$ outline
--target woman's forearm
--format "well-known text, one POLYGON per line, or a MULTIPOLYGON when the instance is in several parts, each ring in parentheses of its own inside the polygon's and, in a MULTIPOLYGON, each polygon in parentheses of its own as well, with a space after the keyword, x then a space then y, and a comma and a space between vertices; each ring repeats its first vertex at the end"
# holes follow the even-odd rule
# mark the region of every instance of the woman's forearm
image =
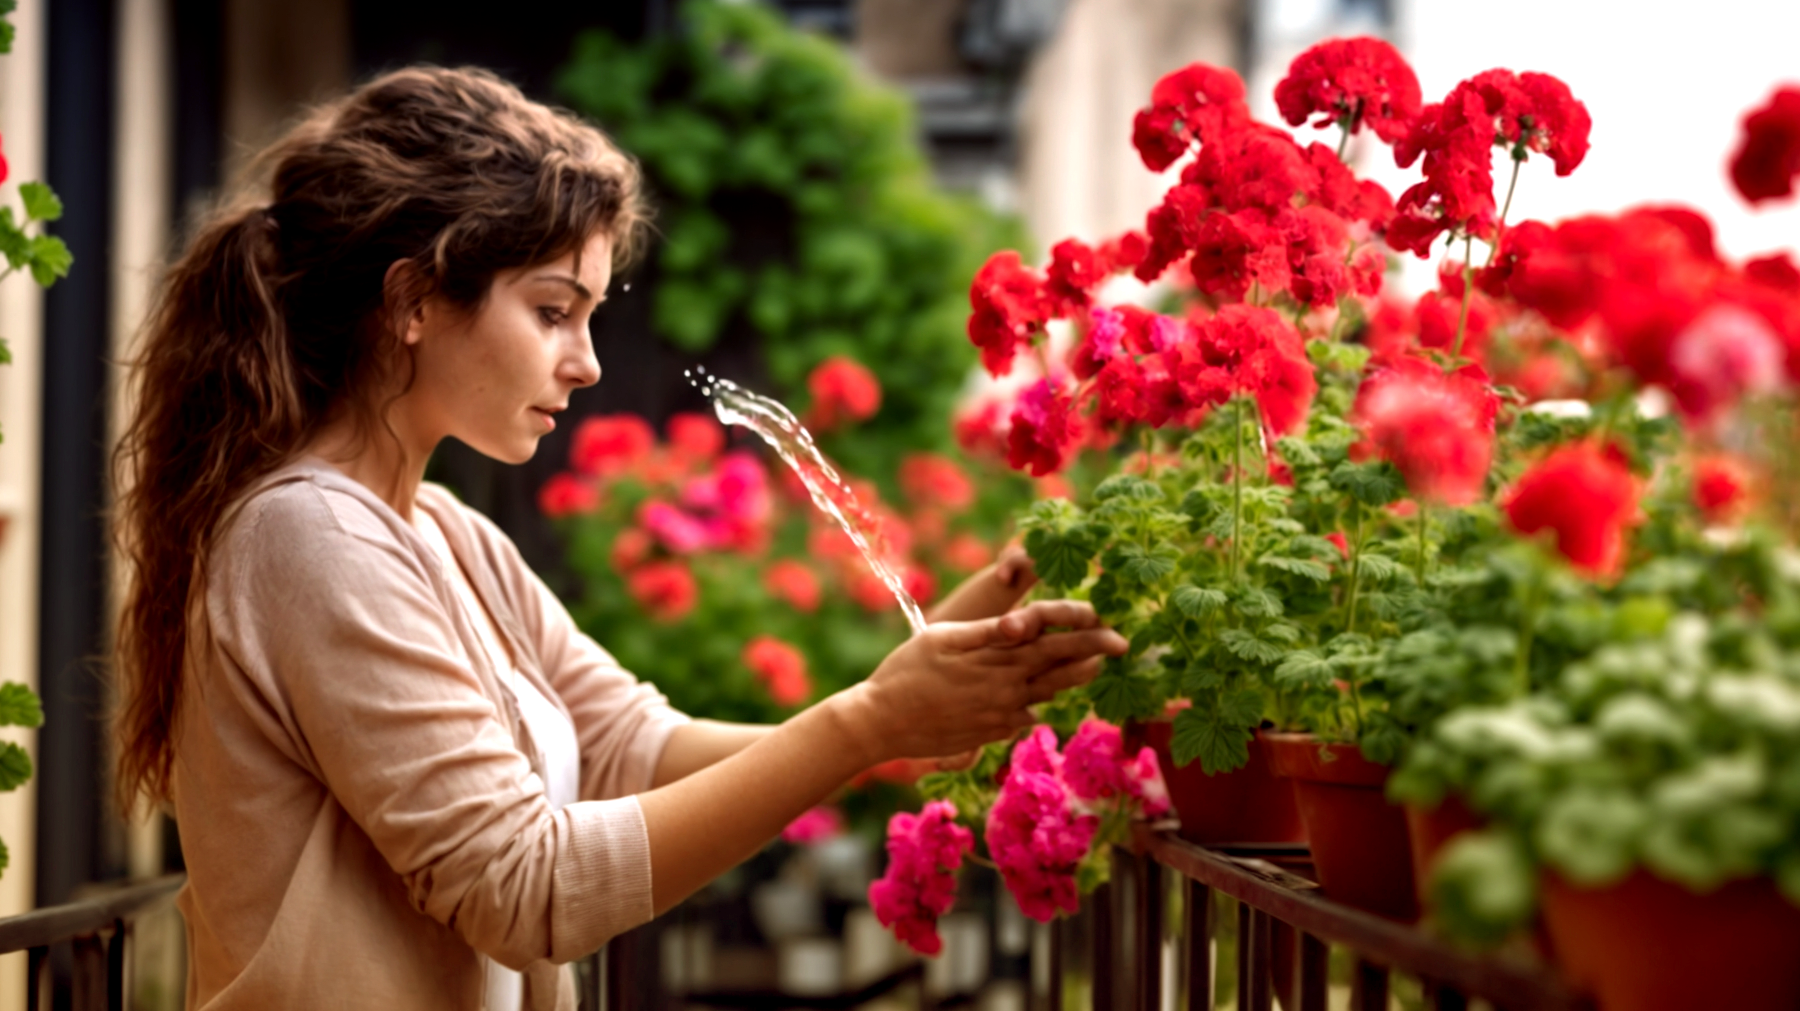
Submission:
POLYGON ((693 753, 706 751, 700 744, 710 736, 715 747, 748 739, 740 748, 640 796, 650 842, 654 906, 659 915, 722 873, 753 855, 795 818, 880 758, 866 748, 867 731, 859 726, 869 719, 858 688, 852 688, 792 717, 777 728, 719 726, 726 730, 762 731, 754 734, 700 732, 693 753))
POLYGON ((741 724, 709 720, 696 720, 676 728, 670 735, 655 770, 653 788, 666 786, 739 752, 775 730, 774 726, 741 724))

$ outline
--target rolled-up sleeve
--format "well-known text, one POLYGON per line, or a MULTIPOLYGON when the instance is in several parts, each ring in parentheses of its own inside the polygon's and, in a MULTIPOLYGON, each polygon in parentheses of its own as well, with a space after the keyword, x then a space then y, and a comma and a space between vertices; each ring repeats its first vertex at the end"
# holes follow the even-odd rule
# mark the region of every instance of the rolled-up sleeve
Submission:
POLYGON ((414 907, 453 929, 474 948, 515 969, 540 959, 572 961, 651 917, 649 846, 641 809, 634 797, 579 802, 557 811, 458 647, 458 634, 425 564, 374 522, 364 531, 307 482, 297 482, 262 497, 231 533, 233 565, 213 575, 227 583, 209 595, 213 633, 264 695, 280 747, 321 781, 403 881, 414 907))

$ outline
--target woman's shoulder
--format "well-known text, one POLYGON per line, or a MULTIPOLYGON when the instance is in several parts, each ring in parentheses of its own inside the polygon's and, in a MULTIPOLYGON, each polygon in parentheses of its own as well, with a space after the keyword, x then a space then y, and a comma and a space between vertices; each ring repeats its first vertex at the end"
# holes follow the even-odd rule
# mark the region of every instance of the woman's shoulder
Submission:
POLYGON ((212 550, 214 564, 227 566, 251 558, 292 562, 327 554, 376 550, 411 556, 418 552, 408 539, 418 535, 372 492, 328 464, 305 457, 285 465, 259 479, 236 500, 221 525, 212 550))

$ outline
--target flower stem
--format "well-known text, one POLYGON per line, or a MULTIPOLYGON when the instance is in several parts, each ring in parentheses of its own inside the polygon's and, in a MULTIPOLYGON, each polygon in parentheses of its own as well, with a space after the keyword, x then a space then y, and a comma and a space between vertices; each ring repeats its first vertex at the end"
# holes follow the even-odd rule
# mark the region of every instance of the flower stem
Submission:
POLYGON ((1243 396, 1234 398, 1234 426, 1235 434, 1233 468, 1233 519, 1231 553, 1231 581, 1235 585, 1239 573, 1242 514, 1243 396))
POLYGON ((1351 544, 1351 563, 1350 582, 1347 596, 1344 634, 1351 634, 1355 628, 1359 589, 1361 549, 1363 534, 1363 518, 1360 503, 1352 502, 1353 526, 1353 538, 1351 544))
POLYGON ((1466 332, 1472 297, 1472 245, 1473 239, 1472 235, 1465 235, 1465 261, 1463 269, 1463 290, 1457 330, 1452 349, 1449 369, 1453 370, 1460 359, 1466 332))
POLYGON ((1418 558, 1416 571, 1420 590, 1424 590, 1427 573, 1428 555, 1428 507, 1424 499, 1416 499, 1418 516, 1418 558))
POLYGON ((1484 266, 1491 265, 1498 252, 1504 233, 1506 221, 1515 190, 1523 160, 1514 158, 1508 188, 1497 223, 1495 237, 1484 266))

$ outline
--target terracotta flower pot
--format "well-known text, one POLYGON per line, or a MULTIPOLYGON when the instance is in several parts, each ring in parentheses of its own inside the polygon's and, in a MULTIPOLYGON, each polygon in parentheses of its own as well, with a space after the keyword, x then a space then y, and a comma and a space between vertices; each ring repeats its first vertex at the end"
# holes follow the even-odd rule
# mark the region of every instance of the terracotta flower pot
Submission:
POLYGON ((1291 782, 1274 776, 1260 732, 1250 741, 1248 763, 1239 770, 1208 776, 1197 761, 1177 768, 1171 753, 1172 724, 1166 719, 1140 724, 1144 740, 1155 750, 1173 806, 1181 819, 1180 837, 1201 845, 1280 843, 1302 843, 1305 837, 1291 782))
POLYGON ((1555 955, 1572 983, 1595 994, 1600 1011, 1672 1011, 1702 1008, 1768 1009, 1800 1007, 1800 910, 1782 898, 1769 878, 1736 881, 1707 894, 1697 894, 1640 870, 1616 886, 1594 890, 1578 889, 1552 873, 1544 876, 1543 915, 1555 955))
POLYGON ((1452 795, 1444 798, 1437 807, 1429 809, 1408 805, 1403 809, 1412 857, 1415 892, 1420 908, 1427 906, 1430 872, 1440 851, 1456 836, 1484 827, 1486 821, 1470 809, 1459 797, 1452 795))
POLYGON ((1383 791, 1390 769, 1366 760, 1354 744, 1322 744, 1314 735, 1271 733, 1262 735, 1275 774, 1290 778, 1321 886, 1329 898, 1371 912, 1409 922, 1418 918, 1410 843, 1403 809, 1388 802, 1383 791))

